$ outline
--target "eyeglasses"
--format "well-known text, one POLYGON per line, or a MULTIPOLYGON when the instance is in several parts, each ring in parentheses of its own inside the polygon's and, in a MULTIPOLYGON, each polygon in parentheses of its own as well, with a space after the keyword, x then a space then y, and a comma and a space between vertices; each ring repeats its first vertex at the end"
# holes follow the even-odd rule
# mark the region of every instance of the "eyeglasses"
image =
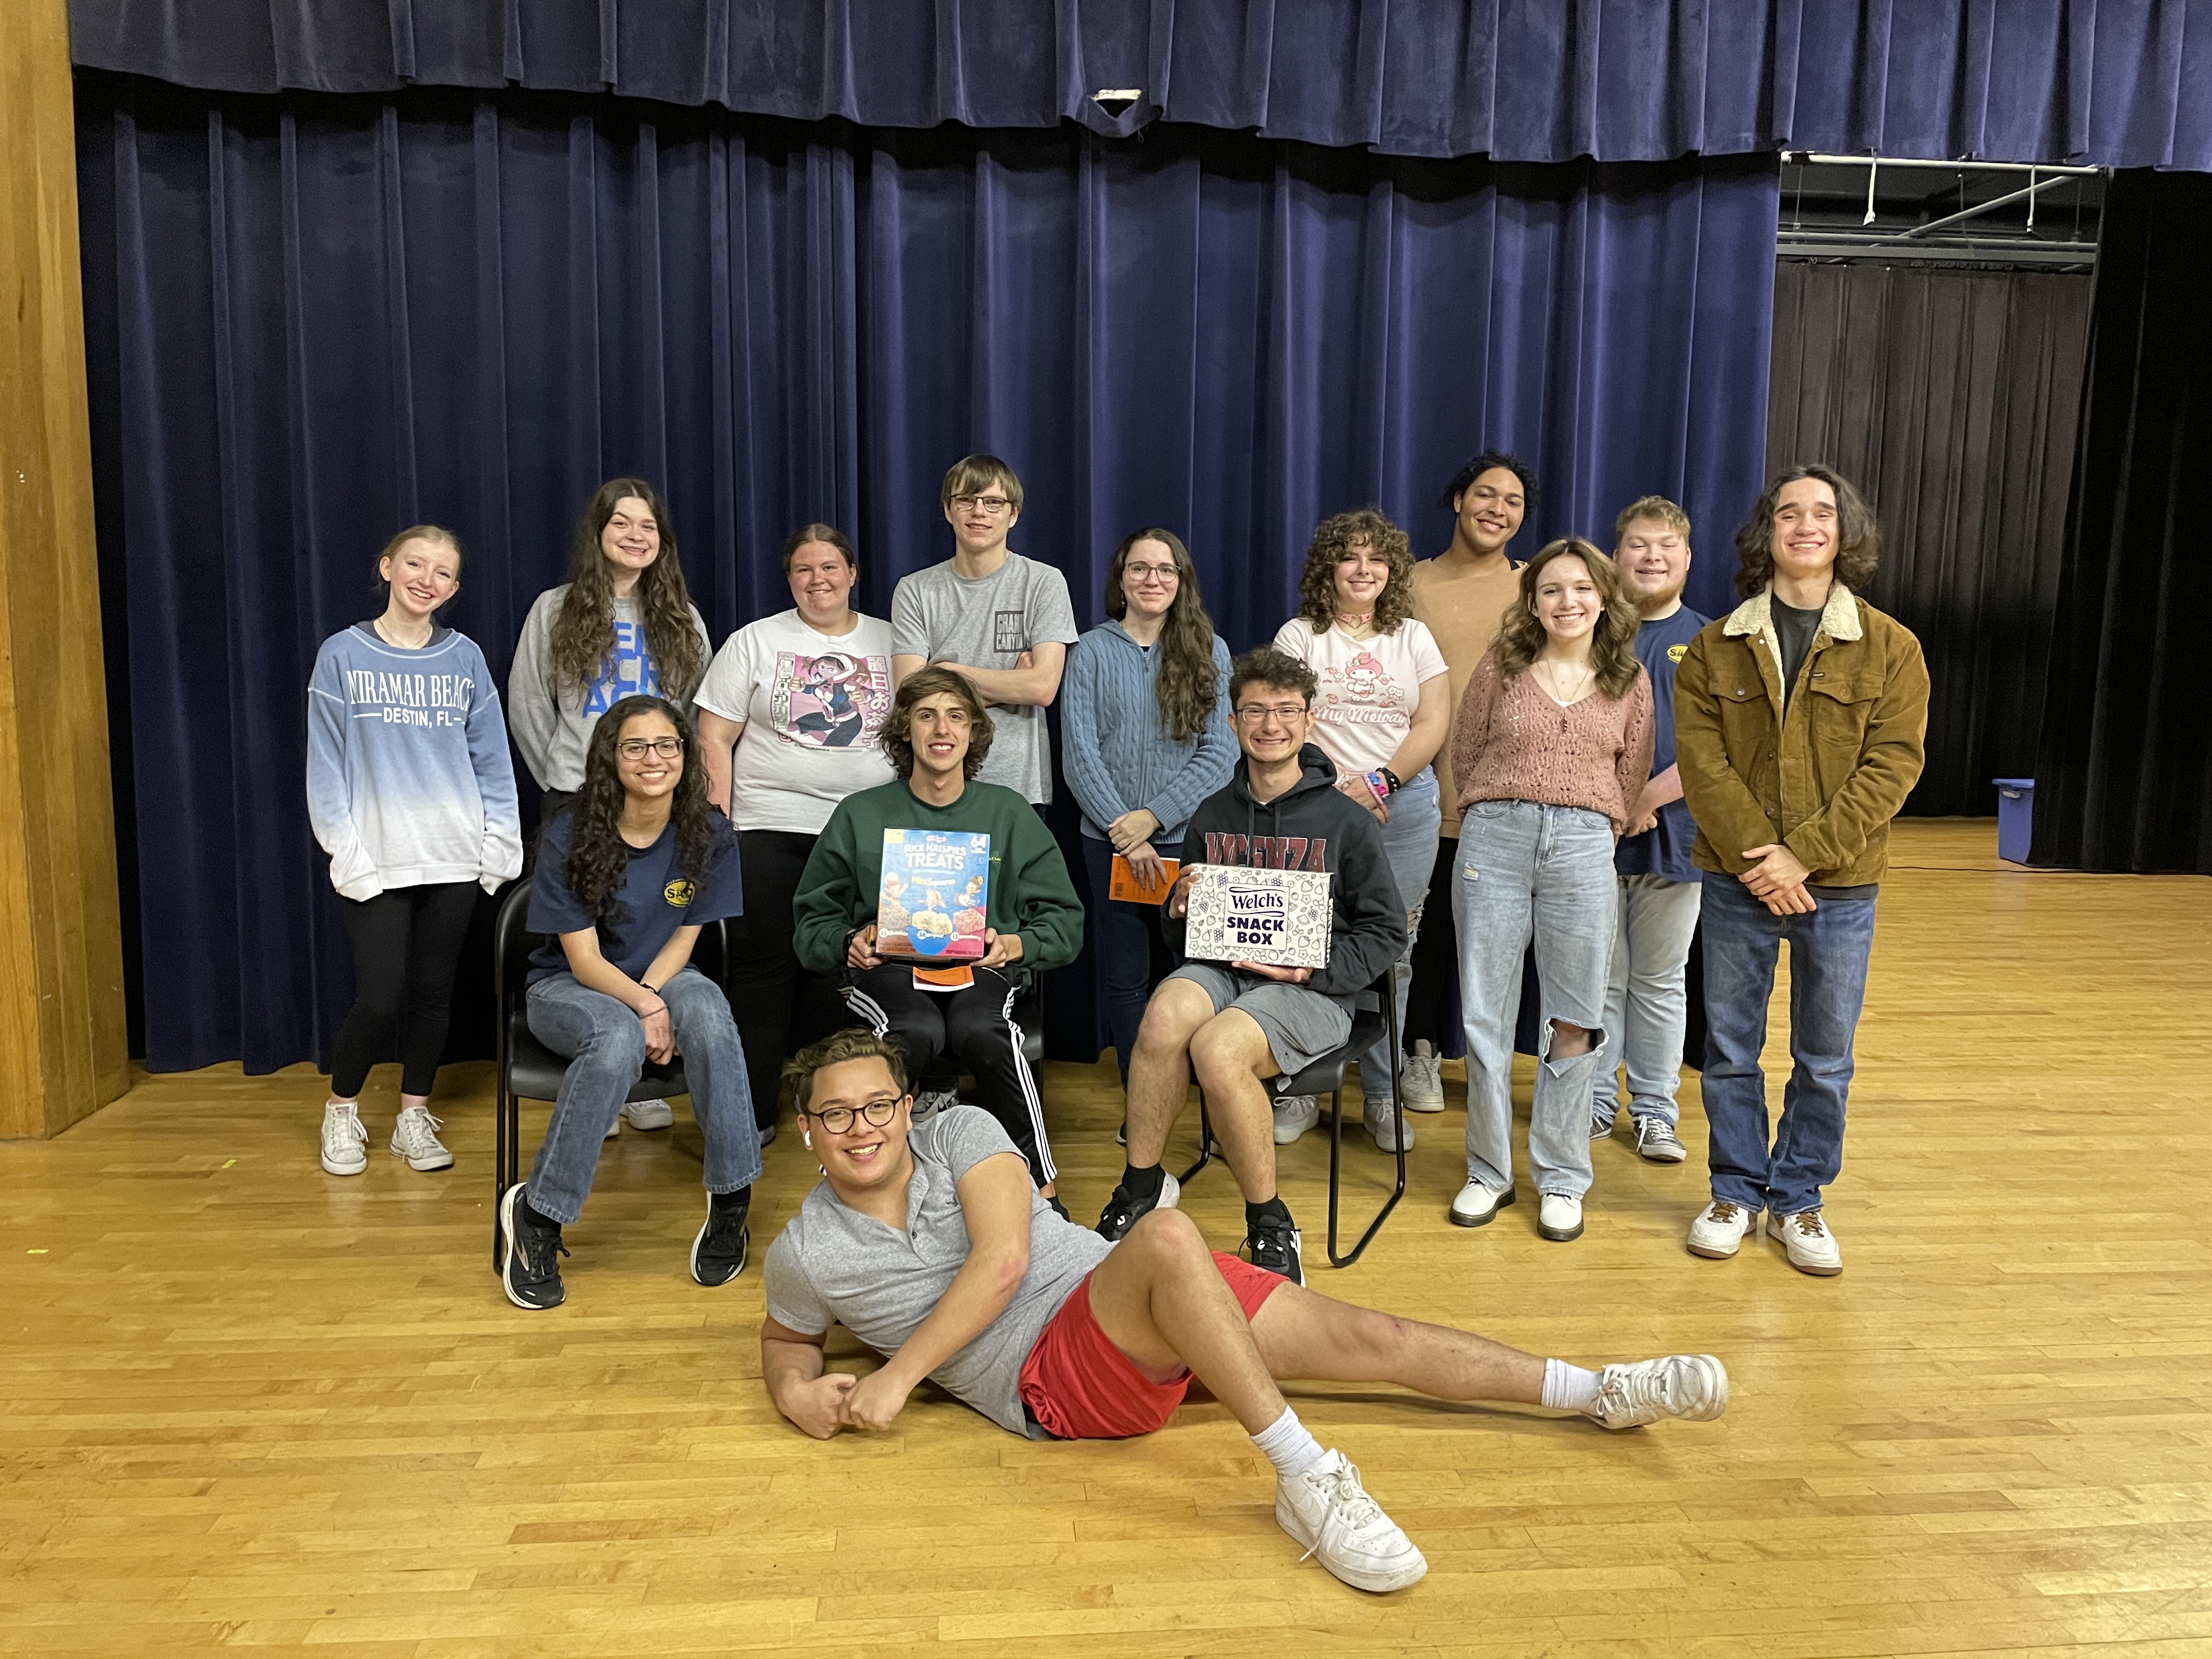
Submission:
POLYGON ((1238 705, 1233 711, 1238 718, 1249 723, 1257 724, 1271 718, 1286 723, 1293 722, 1308 713, 1308 706, 1302 703, 1297 705, 1238 705))
POLYGON ((635 762, 643 759, 649 750, 663 759, 676 759, 684 753, 684 743, 680 737, 668 736, 653 739, 627 738, 619 740, 616 745, 618 753, 624 759, 635 762))
POLYGON ((808 1111, 806 1115, 815 1118, 829 1133, 842 1133, 850 1131, 857 1115, 868 1124, 878 1127, 887 1126, 894 1117, 900 1102, 895 1098, 872 1101, 857 1109, 834 1107, 818 1112, 808 1111))
POLYGON ((1179 580, 1179 570, 1172 564, 1156 565, 1151 564, 1130 563, 1124 566, 1125 578, 1130 581, 1143 582, 1148 579, 1156 580, 1164 584, 1174 583, 1179 580))
POLYGON ((1001 495, 962 495, 952 497, 952 505, 963 510, 975 508, 994 516, 1007 510, 1012 504, 1010 498, 1001 495))

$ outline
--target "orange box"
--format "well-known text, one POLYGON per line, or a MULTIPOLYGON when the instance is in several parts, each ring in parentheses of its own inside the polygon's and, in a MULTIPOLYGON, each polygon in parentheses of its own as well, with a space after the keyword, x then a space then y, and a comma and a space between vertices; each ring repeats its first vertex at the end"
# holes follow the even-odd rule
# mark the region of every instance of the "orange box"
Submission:
POLYGON ((1126 856, 1116 853, 1113 857, 1109 885, 1109 898, 1115 901, 1155 905, 1164 904, 1180 872, 1180 860, 1162 860, 1163 874, 1159 881, 1150 885, 1139 882, 1126 856))

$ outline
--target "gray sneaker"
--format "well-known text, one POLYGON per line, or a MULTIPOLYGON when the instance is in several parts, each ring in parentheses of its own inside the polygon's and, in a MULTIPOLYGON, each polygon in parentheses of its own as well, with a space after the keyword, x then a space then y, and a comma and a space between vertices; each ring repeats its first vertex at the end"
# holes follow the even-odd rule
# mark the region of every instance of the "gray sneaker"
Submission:
POLYGON ((1400 1097, 1406 1112, 1441 1113, 1446 1107, 1441 1077, 1441 1059, 1428 1039, 1416 1040, 1403 1062, 1401 1076, 1401 1086, 1400 1097))
POLYGON ((1414 1132, 1410 1123, 1403 1122, 1389 1101, 1367 1101, 1364 1107, 1364 1126, 1377 1147, 1384 1152, 1394 1153, 1401 1149, 1396 1138, 1402 1128, 1403 1150, 1410 1151, 1414 1144, 1414 1132))
POLYGON ((1673 1127, 1664 1120, 1654 1115, 1638 1115, 1634 1120, 1638 1153, 1647 1161, 1662 1164, 1680 1164, 1687 1158, 1686 1149, 1678 1138, 1673 1127))
POLYGON ((1274 1143, 1279 1146, 1292 1144, 1317 1124, 1319 1117, 1317 1098, 1310 1095, 1287 1096, 1278 1099, 1273 1104, 1274 1143))

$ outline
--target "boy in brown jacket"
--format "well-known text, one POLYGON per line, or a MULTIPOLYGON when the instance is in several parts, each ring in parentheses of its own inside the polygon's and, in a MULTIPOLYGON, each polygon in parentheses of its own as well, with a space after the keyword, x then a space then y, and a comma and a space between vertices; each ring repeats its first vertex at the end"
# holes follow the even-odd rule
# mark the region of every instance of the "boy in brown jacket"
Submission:
POLYGON ((1691 1225, 1687 1248, 1702 1257, 1731 1257, 1760 1220, 1800 1271, 1826 1276, 1841 1272, 1841 1249, 1821 1218, 1821 1191, 1840 1170, 1845 1107, 1889 824, 1922 771, 1929 683, 1919 643, 1910 631, 1856 596, 1875 571, 1881 532, 1871 509, 1848 481, 1823 465, 1790 468, 1771 485, 1738 537, 1740 607, 1698 632, 1679 665, 1674 690, 1677 757, 1686 799, 1699 830, 1692 859, 1703 876, 1702 927, 1709 1043, 1702 1090, 1709 1126, 1712 1200, 1691 1225), (1778 947, 1790 941, 1792 1071, 1771 1146, 1761 1056, 1778 947))

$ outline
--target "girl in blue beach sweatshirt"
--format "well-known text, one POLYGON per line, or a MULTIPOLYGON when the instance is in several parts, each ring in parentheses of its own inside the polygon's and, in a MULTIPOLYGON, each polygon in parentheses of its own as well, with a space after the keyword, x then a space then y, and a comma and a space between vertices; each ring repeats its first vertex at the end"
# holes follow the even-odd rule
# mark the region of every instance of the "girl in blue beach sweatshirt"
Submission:
POLYGON ((418 1171, 452 1165, 428 1105, 447 1028, 453 981, 479 888, 489 893, 522 868, 517 799, 500 698, 480 648, 465 635, 436 624, 434 614, 457 593, 462 553, 451 532, 420 525, 394 536, 378 562, 390 596, 383 615, 333 635, 322 645, 309 686, 307 794, 313 830, 326 853, 355 954, 356 998, 337 1035, 321 1135, 321 1167, 335 1176, 359 1175, 368 1164, 357 1100, 368 1071, 398 1030, 402 1102, 389 1149, 418 1171))

